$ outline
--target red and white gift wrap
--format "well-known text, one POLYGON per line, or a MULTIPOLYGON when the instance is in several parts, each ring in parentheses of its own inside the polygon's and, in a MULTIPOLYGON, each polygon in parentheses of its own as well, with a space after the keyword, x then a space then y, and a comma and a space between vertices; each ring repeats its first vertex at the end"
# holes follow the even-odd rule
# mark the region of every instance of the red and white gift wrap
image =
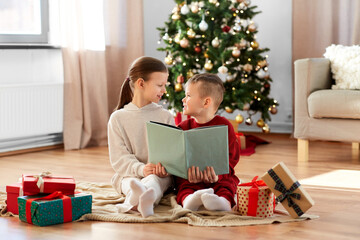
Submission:
POLYGON ((61 191, 63 194, 68 195, 74 194, 75 186, 76 186, 74 178, 71 176, 53 176, 48 172, 36 175, 34 174, 23 174, 22 179, 23 188, 25 192, 38 193, 52 193, 56 191, 61 191))
POLYGON ((260 180, 256 181, 258 177, 256 176, 251 182, 247 183, 239 184, 237 187, 237 209, 241 215, 259 217, 270 217, 273 215, 275 206, 275 196, 272 192, 267 186, 264 181, 260 180))
POLYGON ((12 213, 14 214, 18 214, 18 203, 17 198, 23 196, 35 195, 33 194, 35 193, 24 192, 23 190, 22 183, 16 183, 14 184, 8 185, 6 186, 7 198, 6 202, 7 206, 7 211, 12 213))

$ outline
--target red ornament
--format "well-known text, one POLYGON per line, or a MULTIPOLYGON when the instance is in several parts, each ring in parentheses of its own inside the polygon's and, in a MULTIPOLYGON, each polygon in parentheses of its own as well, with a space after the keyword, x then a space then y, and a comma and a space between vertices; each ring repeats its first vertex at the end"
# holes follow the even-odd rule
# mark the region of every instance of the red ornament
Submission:
POLYGON ((233 7, 232 9, 231 7, 231 11, 235 12, 237 9, 233 7))
POLYGON ((182 74, 177 77, 177 82, 181 84, 182 83, 184 83, 184 77, 182 74))
POLYGON ((201 48, 198 46, 195 47, 195 52, 198 53, 202 52, 201 51, 201 48))
POLYGON ((229 32, 231 28, 230 27, 226 25, 226 27, 225 25, 222 29, 223 32, 229 32))
POLYGON ((265 85, 264 83, 264 86, 266 89, 270 88, 270 84, 266 83, 265 85))

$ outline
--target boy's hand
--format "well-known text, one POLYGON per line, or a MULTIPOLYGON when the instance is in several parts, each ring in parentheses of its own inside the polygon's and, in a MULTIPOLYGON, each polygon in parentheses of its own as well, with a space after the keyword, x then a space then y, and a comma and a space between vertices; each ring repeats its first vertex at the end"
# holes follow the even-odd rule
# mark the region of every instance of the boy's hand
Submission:
POLYGON ((148 176, 149 175, 154 174, 156 166, 155 164, 151 163, 147 163, 144 168, 143 171, 144 177, 148 176))
POLYGON ((165 169, 161 164, 162 163, 159 163, 155 165, 154 174, 162 178, 169 176, 169 175, 165 169))
POLYGON ((198 167, 193 166, 188 169, 188 181, 191 183, 198 183, 203 181, 203 174, 199 169, 199 167, 198 167))
POLYGON ((218 181, 218 174, 217 176, 213 168, 214 167, 209 167, 209 166, 205 168, 203 172, 204 172, 203 174, 204 180, 203 178, 204 183, 214 183, 218 181))

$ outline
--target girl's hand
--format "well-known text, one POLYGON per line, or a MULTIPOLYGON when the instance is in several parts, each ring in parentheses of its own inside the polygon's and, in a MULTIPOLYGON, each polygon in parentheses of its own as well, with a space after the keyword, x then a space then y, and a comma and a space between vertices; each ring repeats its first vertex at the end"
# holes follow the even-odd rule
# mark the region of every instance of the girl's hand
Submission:
POLYGON ((188 169, 188 181, 191 183, 198 183, 203 181, 203 174, 199 169, 199 167, 198 167, 193 166, 188 169))
POLYGON ((205 168, 203 172, 204 179, 204 183, 214 183, 218 181, 218 175, 216 175, 214 170, 213 167, 206 167, 206 170, 205 168))
POLYGON ((156 166, 155 164, 151 163, 147 163, 144 168, 143 171, 143 173, 144 177, 145 177, 151 174, 154 174, 156 166))
POLYGON ((162 163, 159 163, 155 165, 154 174, 162 178, 169 176, 170 175, 166 172, 165 168, 160 164, 162 163))

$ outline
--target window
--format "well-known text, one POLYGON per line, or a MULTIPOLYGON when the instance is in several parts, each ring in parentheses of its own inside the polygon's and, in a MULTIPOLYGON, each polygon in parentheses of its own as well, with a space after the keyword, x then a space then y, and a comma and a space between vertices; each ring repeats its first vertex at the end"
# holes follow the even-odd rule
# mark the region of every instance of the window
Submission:
POLYGON ((48 5, 48 0, 4 0, 0 2, 0 43, 48 43, 49 16, 48 5))

